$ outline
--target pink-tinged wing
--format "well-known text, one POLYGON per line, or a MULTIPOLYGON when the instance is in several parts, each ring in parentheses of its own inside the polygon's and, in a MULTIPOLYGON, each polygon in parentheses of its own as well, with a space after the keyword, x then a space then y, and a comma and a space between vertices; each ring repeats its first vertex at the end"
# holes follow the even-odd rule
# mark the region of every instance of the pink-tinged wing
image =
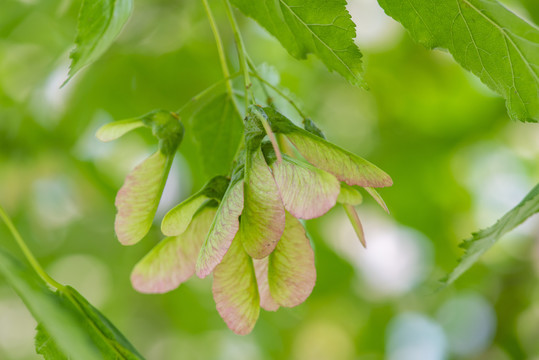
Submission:
POLYGON ((316 281, 316 271, 314 261, 314 253, 301 223, 291 215, 287 213, 286 218, 286 225, 284 233, 275 250, 269 257, 268 268, 268 280, 271 296, 279 305, 286 307, 293 307, 298 305, 305 301, 312 291, 316 281))
POLYGON ((274 178, 279 190, 285 209, 297 218, 306 219, 312 219, 321 216, 331 209, 336 203, 340 190, 340 183, 335 176, 325 171, 316 168, 310 164, 298 161, 285 155, 281 162, 276 161, 271 166, 274 178))
POLYGON ((205 242, 200 251, 196 266, 196 275, 203 278, 210 274, 213 270, 221 261, 227 252, 231 244, 239 229, 239 218, 243 209, 243 180, 230 185, 222 199, 213 222, 207 235, 205 242))
POLYGON ((366 160, 335 145, 323 139, 300 129, 285 134, 300 153, 313 165, 334 175, 341 181, 343 181, 350 185, 358 185, 364 187, 384 187, 392 185, 392 181, 388 174, 366 160))
POLYGON ((182 202, 170 210, 163 218, 161 226, 161 231, 168 236, 176 236, 182 234, 187 228, 193 216, 204 202, 209 198, 200 193, 197 193, 182 202))
POLYGON ((247 155, 245 170, 244 197, 244 208, 241 219, 240 227, 241 237, 245 249, 250 256, 256 259, 260 259, 267 256, 272 252, 283 233, 285 224, 285 210, 276 184, 271 172, 264 159, 261 149, 259 148, 247 155))
POLYGON ((365 237, 362 225, 358 215, 353 205, 347 204, 343 204, 344 208, 357 236, 364 248, 368 247, 367 246, 365 237))
POLYGON ((111 122, 100 127, 96 133, 96 137, 101 141, 106 142, 114 140, 122 136, 128 132, 145 125, 139 118, 133 118, 129 119, 111 122))
POLYGON ((379 193, 373 188, 367 187, 365 187, 365 189, 374 199, 389 215, 389 210, 383 199, 379 193))
POLYGON ((260 309, 259 302, 259 297, 255 273, 252 260, 245 251, 241 243, 240 239, 236 237, 222 261, 215 269, 213 273, 213 295, 219 313, 229 328, 237 334, 241 335, 245 335, 251 332, 258 318, 260 309))
POLYGON ((136 243, 142 239, 147 233, 151 227, 170 167, 172 159, 169 159, 158 150, 136 167, 127 177, 123 185, 117 194, 115 204, 118 210, 115 221, 115 230, 119 240, 124 245, 131 245, 136 243))
POLYGON ((216 207, 205 207, 196 214, 185 232, 178 236, 165 238, 152 249, 134 268, 131 275, 131 281, 134 288, 138 291, 144 293, 164 293, 175 289, 194 274, 196 259, 216 212, 216 207))
POLYGON ((259 294, 260 298, 260 306, 264 309, 268 311, 278 311, 279 306, 271 296, 269 288, 268 279, 268 263, 269 257, 257 260, 258 259, 253 260, 256 276, 258 287, 259 294))

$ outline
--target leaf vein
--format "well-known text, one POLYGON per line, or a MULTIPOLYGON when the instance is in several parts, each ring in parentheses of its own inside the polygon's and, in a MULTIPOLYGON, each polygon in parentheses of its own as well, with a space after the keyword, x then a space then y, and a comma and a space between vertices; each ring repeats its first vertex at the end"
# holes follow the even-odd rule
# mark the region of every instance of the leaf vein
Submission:
MULTIPOLYGON (((314 32, 309 26, 297 13, 292 10, 293 6, 288 5, 284 0, 279 0, 280 3, 288 9, 290 13, 294 15, 300 23, 304 25, 309 31, 313 37, 314 37, 321 43, 339 60, 341 64, 345 66, 345 67, 352 76, 359 81, 362 81, 356 75, 345 61, 341 57, 336 54, 334 49, 333 49, 314 32)), ((299 5, 294 7, 300 7, 299 5)))

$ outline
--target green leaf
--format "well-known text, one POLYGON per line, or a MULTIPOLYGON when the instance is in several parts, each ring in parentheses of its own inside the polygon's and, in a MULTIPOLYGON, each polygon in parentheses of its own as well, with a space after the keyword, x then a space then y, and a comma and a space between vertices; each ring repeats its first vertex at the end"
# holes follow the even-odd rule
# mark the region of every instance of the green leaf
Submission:
POLYGON ((50 290, 31 272, 4 250, 0 249, 0 272, 17 293, 34 317, 47 331, 54 338, 57 345, 57 349, 61 349, 65 355, 74 359, 89 360, 102 359, 89 336, 80 325, 80 316, 71 306, 67 306, 63 300, 50 290))
POLYGON ((523 121, 539 121, 539 29, 529 24, 493 0, 439 0, 435 1, 415 0, 379 0, 380 5, 385 9, 386 13, 402 23, 420 43, 429 48, 447 48, 459 64, 479 77, 487 85, 506 99, 506 107, 511 118, 523 121))
POLYGON ((72 60, 68 77, 66 83, 83 67, 92 63, 98 59, 109 47, 118 35, 130 16, 133 6, 133 0, 84 0, 80 10, 77 29, 77 36, 75 42, 76 46, 69 56, 72 60))
POLYGON ((92 305, 72 287, 67 286, 61 294, 64 298, 68 299, 75 304, 78 310, 83 316, 82 324, 94 342, 98 347, 102 355, 101 359, 114 359, 137 360, 142 360, 143 358, 125 337, 101 312, 92 305))
POLYGON ((535 0, 522 0, 520 1, 525 8, 528 12, 531 18, 535 23, 535 24, 539 25, 539 2, 535 0))
POLYGON ((322 130, 318 128, 316 124, 310 119, 305 119, 303 120, 304 128, 305 130, 311 133, 324 139, 326 139, 325 135, 322 130))
POLYGON ((204 168, 208 176, 218 175, 223 175, 228 174, 242 136, 243 130, 242 121, 228 95, 223 94, 218 96, 199 110, 192 119, 192 133, 197 144, 204 168))
POLYGON ((310 53, 314 54, 323 61, 328 68, 337 72, 354 85, 365 86, 365 82, 361 75, 362 70, 361 61, 362 54, 353 41, 356 35, 355 26, 346 8, 346 0, 263 0, 259 1, 245 0, 231 0, 232 3, 248 16, 252 17, 278 39, 291 55, 299 59, 304 59, 310 53))
POLYGON ((36 353, 42 355, 47 360, 68 360, 67 356, 63 353, 56 343, 56 342, 47 331, 42 324, 38 324, 36 328, 35 345, 36 353))
POLYGON ((473 234, 472 238, 463 242, 460 246, 467 249, 459 264, 448 276, 444 282, 447 284, 451 284, 474 264, 479 258, 483 254, 494 245, 495 242, 508 232, 512 230, 533 215, 539 212, 539 184, 537 184, 519 204, 507 213, 492 226, 473 234))
POLYGON ((47 359, 52 359, 56 360, 65 358, 86 360, 111 359, 125 359, 134 360, 143 358, 109 320, 105 317, 74 289, 68 286, 60 289, 55 293, 46 287, 44 283, 9 254, 0 248, 0 272, 15 290, 39 324, 37 328, 36 341, 36 351, 47 359))

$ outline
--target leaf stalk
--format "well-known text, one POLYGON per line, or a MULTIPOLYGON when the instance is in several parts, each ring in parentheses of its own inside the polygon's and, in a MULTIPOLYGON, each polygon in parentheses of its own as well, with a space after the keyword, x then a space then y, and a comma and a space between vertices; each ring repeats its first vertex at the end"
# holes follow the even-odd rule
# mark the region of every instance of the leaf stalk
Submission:
POLYGON ((219 30, 216 22, 208 2, 208 0, 202 0, 207 17, 210 24, 211 29, 214 36, 218 53, 219 59, 223 74, 225 79, 227 79, 226 83, 227 91, 236 109, 241 116, 237 102, 234 93, 230 73, 227 63, 226 57, 223 44, 219 30))
POLYGON ((34 270, 40 277, 43 280, 52 287, 58 290, 62 290, 66 287, 59 283, 51 277, 46 272, 39 263, 29 248, 20 234, 7 214, 4 210, 0 204, 0 217, 6 225, 26 259, 34 270))
POLYGON ((281 90, 266 80, 261 76, 257 73, 255 69, 253 69, 254 65, 252 65, 251 68, 251 75, 255 77, 260 81, 277 93, 277 94, 290 103, 290 104, 302 118, 303 119, 307 119, 308 117, 307 116, 292 99, 281 90))
POLYGON ((223 0, 225 7, 226 14, 229 20, 233 33, 236 45, 238 55, 240 70, 243 74, 244 83, 245 91, 244 98, 245 96, 245 111, 247 114, 249 103, 249 93, 252 99, 254 99, 251 89, 252 84, 250 78, 249 73, 249 69, 246 57, 247 53, 245 47, 238 25, 232 10, 229 0, 223 0))

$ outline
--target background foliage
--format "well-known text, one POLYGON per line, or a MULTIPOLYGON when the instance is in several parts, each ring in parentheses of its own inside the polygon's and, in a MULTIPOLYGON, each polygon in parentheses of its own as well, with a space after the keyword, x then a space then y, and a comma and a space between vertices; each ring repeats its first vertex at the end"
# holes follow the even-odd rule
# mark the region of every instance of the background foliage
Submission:
MULTIPOLYGON (((230 333, 217 313, 211 295, 211 279, 193 279, 165 296, 136 294, 128 281, 132 266, 161 238, 157 227, 146 241, 134 247, 123 248, 113 236, 114 196, 129 169, 155 149, 154 140, 142 131, 114 143, 100 144, 94 137, 95 129, 110 121, 140 115, 155 108, 176 109, 198 92, 222 78, 213 38, 202 8, 197 1, 138 0, 131 19, 114 45, 92 66, 80 72, 64 88, 58 89, 67 76, 69 52, 73 43, 80 2, 67 0, 33 1, 4 0, 0 13, 0 200, 48 271, 58 280, 73 286, 104 312, 147 359, 383 359, 510 359, 538 357, 539 320, 539 225, 535 217, 508 235, 453 285, 437 292, 437 281, 453 268, 462 252, 457 245, 472 232, 491 225, 525 196, 539 177, 539 127, 509 120, 503 101, 443 52, 425 50, 371 0, 349 1, 349 9, 357 26, 369 92, 354 87, 337 75, 328 73, 323 63, 313 56, 302 62, 292 58, 278 42, 253 21, 239 15, 247 48, 255 63, 262 64, 264 75, 291 90, 332 141, 374 162, 390 174, 396 185, 381 191, 392 213, 389 217, 370 200, 360 209, 369 246, 367 251, 361 249, 343 212, 336 208, 325 218, 308 222, 308 230, 314 242, 318 280, 312 296, 300 307, 275 313, 263 312, 253 333, 243 338, 230 333)), ((35 323, 18 297, 2 280, 0 284, 0 359, 37 359, 32 345, 35 323)), ((158 217, 205 182, 214 165, 202 164, 197 144, 187 135, 173 167, 158 217)), ((521 15, 537 21, 539 13, 533 0, 508 3, 521 15)), ((0 228, 0 243, 17 253, 4 226, 0 228)), ((224 10, 215 1, 215 16, 224 23, 224 10)), ((233 54, 233 35, 224 31, 225 42, 233 54)), ((215 101, 216 111, 228 111, 227 103, 215 101)), ((206 133, 202 126, 186 129, 206 133)))

